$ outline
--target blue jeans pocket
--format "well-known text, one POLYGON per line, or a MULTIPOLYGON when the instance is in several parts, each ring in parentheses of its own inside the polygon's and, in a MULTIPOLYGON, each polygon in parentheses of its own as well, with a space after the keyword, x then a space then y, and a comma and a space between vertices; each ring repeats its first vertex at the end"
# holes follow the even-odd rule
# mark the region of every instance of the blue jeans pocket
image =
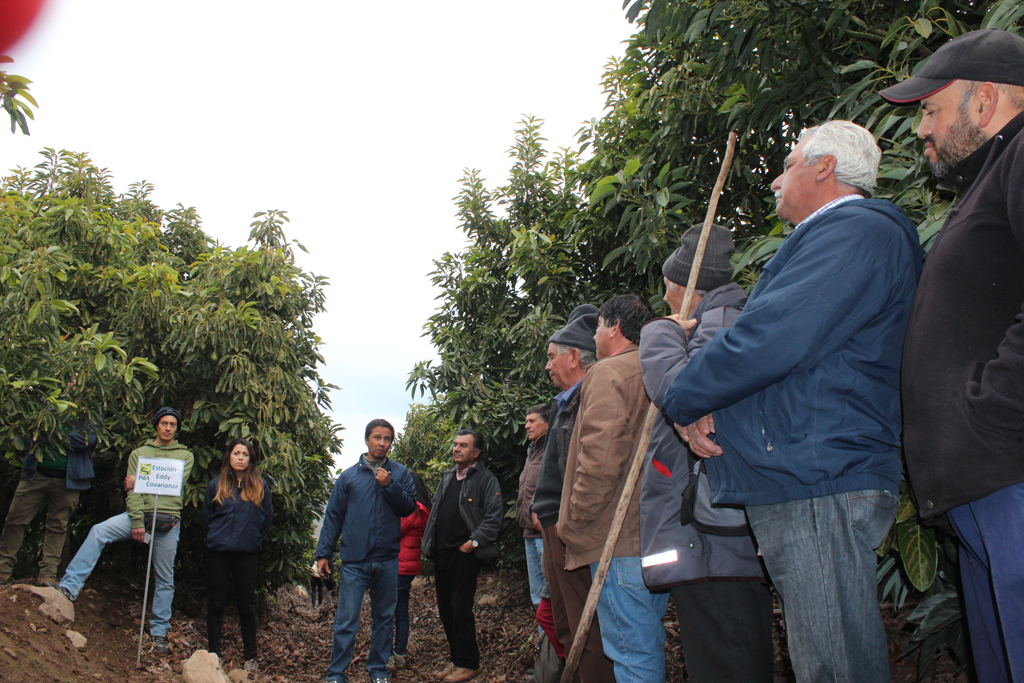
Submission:
POLYGON ((616 583, 620 586, 627 588, 648 590, 646 585, 643 579, 641 565, 638 558, 621 557, 612 559, 612 563, 615 573, 616 583))
POLYGON ((849 510, 851 528, 867 542, 871 548, 877 548, 883 541, 894 519, 899 502, 898 496, 885 490, 865 490, 846 493, 849 510))

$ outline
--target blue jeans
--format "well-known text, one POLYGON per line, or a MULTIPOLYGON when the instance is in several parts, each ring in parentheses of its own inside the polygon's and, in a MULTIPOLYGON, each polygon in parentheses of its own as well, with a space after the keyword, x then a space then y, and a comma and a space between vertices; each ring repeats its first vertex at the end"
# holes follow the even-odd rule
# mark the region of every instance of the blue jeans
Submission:
POLYGON ((543 542, 541 537, 534 538, 524 538, 526 562, 527 565, 531 599, 535 611, 539 607, 542 596, 542 590, 546 582, 541 565, 542 560, 543 542))
POLYGON ((398 562, 397 557, 391 560, 376 562, 350 562, 342 564, 331 657, 326 677, 328 681, 348 682, 348 677, 345 672, 351 660, 358 627, 363 597, 368 587, 370 592, 372 622, 370 651, 367 658, 367 668, 371 679, 388 678, 387 661, 391 654, 393 621, 397 598, 398 562))
POLYGON ((981 499, 953 508, 947 514, 960 540, 960 570, 968 629, 973 659, 979 680, 988 683, 1024 681, 1024 553, 1024 484, 1016 484, 1002 489, 981 499))
POLYGON ((792 666, 798 683, 878 683, 891 681, 886 638, 878 605, 876 575, 878 559, 874 551, 882 542, 894 518, 898 503, 897 495, 881 490, 865 490, 769 505, 746 506, 747 515, 766 566, 782 602, 792 666))
MULTIPOLYGON (((152 615, 150 625, 150 636, 167 636, 174 592, 174 564, 181 526, 176 522, 169 531, 156 534, 152 551, 152 568, 155 574, 155 589, 152 601, 152 615)), ((60 584, 76 597, 93 570, 104 548, 107 544, 131 539, 132 524, 129 515, 126 511, 92 527, 86 539, 69 565, 60 584)))
MULTIPOLYGON (((604 653, 613 663, 616 683, 665 683, 665 631, 662 621, 667 608, 669 593, 650 593, 642 578, 640 557, 617 557, 612 559, 597 607, 604 653)), ((596 574, 599 562, 594 562, 590 566, 592 576, 596 574)))
POLYGON ((394 629, 395 635, 393 652, 397 655, 406 655, 409 631, 409 603, 411 587, 415 575, 398 575, 397 598, 395 612, 394 629))

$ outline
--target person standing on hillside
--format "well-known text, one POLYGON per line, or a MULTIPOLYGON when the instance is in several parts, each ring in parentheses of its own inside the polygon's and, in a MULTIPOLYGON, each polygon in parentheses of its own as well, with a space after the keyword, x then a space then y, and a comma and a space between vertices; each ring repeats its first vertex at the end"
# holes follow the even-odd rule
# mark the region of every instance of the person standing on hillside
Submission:
MULTIPOLYGON (((549 337, 546 369, 552 382, 560 391, 551 401, 552 413, 532 507, 533 518, 541 525, 544 548, 543 559, 550 594, 551 614, 558 642, 565 651, 570 650, 591 586, 591 574, 588 566, 569 572, 565 567, 565 545, 558 536, 557 530, 569 448, 579 411, 580 389, 586 373, 597 361, 594 337, 598 323, 599 312, 596 306, 584 303, 571 311, 565 326, 549 337)), ((614 678, 613 664, 603 652, 599 617, 595 614, 573 683, 603 683, 614 678)))
POLYGON ((84 419, 65 434, 66 446, 44 452, 39 459, 35 453, 28 453, 23 460, 23 470, 0 535, 0 583, 9 581, 24 535, 25 528, 45 505, 46 509, 45 534, 39 566, 38 582, 55 581, 67 533, 68 524, 77 506, 81 492, 90 488, 94 473, 92 456, 98 439, 91 425, 84 419))
POLYGON ((392 648, 394 611, 397 599, 401 519, 416 510, 416 494, 412 478, 406 466, 387 458, 395 435, 393 426, 384 419, 374 419, 365 428, 366 453, 362 454, 358 462, 343 471, 336 481, 328 503, 315 554, 318 572, 322 575, 330 573, 330 560, 341 537, 341 566, 331 659, 326 676, 328 682, 348 683, 347 668, 352 658, 364 593, 370 592, 372 623, 370 646, 366 667, 373 683, 386 683, 389 676, 387 664, 392 648))
POLYGON ((917 134, 925 140, 925 154, 934 173, 961 192, 955 207, 951 210, 927 258, 908 326, 902 373, 905 454, 912 488, 922 519, 935 519, 944 513, 960 538, 959 564, 973 659, 980 681, 1024 681, 1024 339, 1024 37, 991 28, 965 34, 941 46, 912 77, 879 93, 884 100, 899 106, 921 104, 921 121, 917 134))
MULTIPOLYGON (((86 539, 72 560, 59 584, 49 581, 44 582, 74 602, 107 544, 132 539, 138 542, 146 542, 153 527, 152 518, 157 503, 155 495, 137 494, 132 490, 140 458, 164 458, 184 461, 183 486, 188 481, 193 464, 193 454, 175 439, 181 423, 181 415, 173 407, 162 407, 156 412, 153 422, 156 429, 156 438, 130 453, 125 483, 127 511, 92 527, 86 539)), ((162 653, 170 652, 166 636, 169 627, 174 590, 174 564, 180 532, 182 497, 161 495, 156 510, 156 532, 152 539, 152 566, 156 577, 150 625, 150 635, 155 651, 162 653)))
POLYGON ((473 609, 478 574, 482 565, 492 563, 499 555, 495 544, 501 529, 503 517, 503 502, 498 480, 480 461, 484 451, 484 436, 473 429, 461 429, 456 434, 452 451, 455 466, 445 472, 438 487, 424 534, 422 552, 434 561, 436 595, 439 613, 449 648, 450 662, 433 676, 449 683, 457 683, 474 678, 480 671, 480 659, 473 609))

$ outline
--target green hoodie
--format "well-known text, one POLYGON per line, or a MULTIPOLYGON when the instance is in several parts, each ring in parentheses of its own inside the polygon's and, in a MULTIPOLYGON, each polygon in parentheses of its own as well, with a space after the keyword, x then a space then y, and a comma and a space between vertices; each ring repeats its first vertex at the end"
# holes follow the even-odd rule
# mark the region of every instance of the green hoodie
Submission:
MULTIPOLYGON (((167 445, 158 445, 154 440, 135 450, 129 456, 127 475, 137 475, 139 458, 166 458, 184 461, 183 485, 188 481, 193 463, 193 454, 176 440, 167 445)), ((151 494, 138 494, 129 491, 126 501, 133 528, 144 528, 144 513, 153 511, 156 496, 151 494)), ((182 506, 181 496, 160 496, 157 512, 169 514, 179 519, 182 506)))

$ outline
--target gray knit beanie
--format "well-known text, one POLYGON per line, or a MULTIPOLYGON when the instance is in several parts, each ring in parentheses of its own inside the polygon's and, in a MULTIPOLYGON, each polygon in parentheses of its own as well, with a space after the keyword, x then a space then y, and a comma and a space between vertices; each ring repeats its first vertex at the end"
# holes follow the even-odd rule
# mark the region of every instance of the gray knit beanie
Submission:
POLYGON ((552 335, 549 339, 549 343, 564 345, 584 350, 588 350, 596 353, 596 345, 594 338, 598 324, 599 314, 599 308, 589 304, 584 304, 575 308, 570 315, 566 325, 552 335))
MULTIPOLYGON (((695 289, 707 291, 714 290, 731 282, 734 270, 730 258, 735 248, 729 229, 714 223, 709 234, 695 289)), ((698 224, 693 226, 683 234, 681 246, 672 253, 662 266, 663 275, 675 284, 686 287, 703 225, 698 224)))

